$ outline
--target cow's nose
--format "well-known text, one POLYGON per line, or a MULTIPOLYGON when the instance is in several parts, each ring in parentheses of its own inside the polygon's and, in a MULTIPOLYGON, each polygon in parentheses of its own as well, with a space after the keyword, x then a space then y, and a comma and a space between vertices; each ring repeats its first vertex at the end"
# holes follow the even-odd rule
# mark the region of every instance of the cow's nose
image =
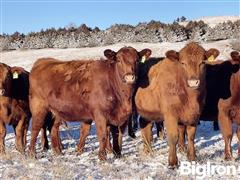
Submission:
POLYGON ((136 78, 137 77, 133 74, 128 74, 124 76, 124 79, 126 83, 131 84, 135 82, 136 78))
POLYGON ((5 90, 4 89, 0 89, 0 95, 3 96, 5 92, 5 90))
POLYGON ((197 89, 200 85, 200 80, 198 79, 191 79, 187 81, 189 87, 195 89, 197 89))

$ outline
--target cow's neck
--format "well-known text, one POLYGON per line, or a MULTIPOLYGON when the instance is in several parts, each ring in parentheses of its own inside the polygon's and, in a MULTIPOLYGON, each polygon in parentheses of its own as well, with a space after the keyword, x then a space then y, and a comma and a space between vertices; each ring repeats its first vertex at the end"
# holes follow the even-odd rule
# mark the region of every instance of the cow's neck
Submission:
POLYGON ((118 99, 121 101, 125 101, 129 99, 132 95, 133 85, 130 85, 124 82, 123 83, 123 79, 120 75, 119 71, 118 67, 119 68, 115 62, 114 67, 114 79, 113 81, 114 85, 113 85, 116 91, 114 92, 118 92, 118 99))

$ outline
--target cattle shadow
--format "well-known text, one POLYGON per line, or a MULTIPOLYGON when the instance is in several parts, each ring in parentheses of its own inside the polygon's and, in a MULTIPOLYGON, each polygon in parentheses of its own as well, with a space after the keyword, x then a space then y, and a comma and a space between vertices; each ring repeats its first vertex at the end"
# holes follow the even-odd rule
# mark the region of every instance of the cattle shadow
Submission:
MULTIPOLYGON (((223 139, 222 137, 221 131, 219 130, 213 130, 213 126, 211 121, 201 121, 201 125, 200 125, 197 127, 197 131, 195 139, 195 143, 197 143, 203 140, 206 140, 206 143, 209 145, 211 145, 223 139), (211 139, 214 137, 219 135, 221 135, 218 139, 211 139)), ((232 128, 234 133, 233 134, 234 137, 237 127, 234 123, 232 126, 232 128)), ((202 147, 204 145, 203 143, 202 147)))

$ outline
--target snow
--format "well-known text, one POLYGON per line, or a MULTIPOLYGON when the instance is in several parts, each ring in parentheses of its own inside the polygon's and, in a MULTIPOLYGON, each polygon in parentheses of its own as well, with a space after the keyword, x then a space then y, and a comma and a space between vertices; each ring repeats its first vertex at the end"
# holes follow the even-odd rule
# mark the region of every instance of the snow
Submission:
POLYGON ((220 23, 223 23, 229 21, 236 22, 234 21, 240 20, 240 16, 239 15, 237 16, 220 16, 204 17, 196 19, 196 21, 200 21, 201 20, 208 24, 211 27, 213 27, 220 23))
MULTIPOLYGON (((234 21, 240 20, 240 16, 206 16, 208 17, 203 17, 191 20, 194 21, 201 21, 201 20, 205 22, 207 24, 212 28, 214 28, 217 24, 222 23, 229 21, 236 22, 234 21)), ((187 25, 189 21, 183 21, 185 22, 181 22, 178 24, 185 26, 187 25)))
MULTIPOLYGON (((136 139, 132 139, 125 133, 123 141, 122 159, 115 159, 112 154, 108 154, 107 162, 100 162, 97 155, 99 143, 96 136, 94 123, 92 126, 91 132, 87 139, 85 151, 82 155, 77 155, 75 151, 76 146, 79 140, 79 123, 69 124, 68 128, 61 128, 60 135, 64 146, 63 155, 59 156, 55 156, 51 150, 44 152, 41 150, 39 138, 37 144, 37 159, 30 159, 28 156, 19 154, 15 149, 15 138, 12 129, 8 127, 8 133, 5 139, 6 149, 6 155, 0 156, 0 178, 3 179, 150 179, 196 179, 195 175, 181 175, 179 170, 170 170, 167 168, 168 162, 168 146, 166 140, 161 140, 157 138, 155 130, 154 131, 153 155, 146 155, 143 151, 143 144, 140 132, 138 129, 136 139)), ((186 42, 180 43, 167 43, 151 44, 147 43, 127 44, 119 44, 102 47, 71 49, 52 49, 30 50, 21 50, 5 52, 1 52, 1 61, 10 65, 22 66, 27 69, 30 70, 35 60, 41 57, 54 57, 62 60, 79 59, 96 59, 103 56, 103 50, 110 48, 116 50, 125 45, 130 45, 140 50, 144 48, 150 48, 153 52, 153 56, 163 56, 166 51, 170 49, 180 50, 186 42)), ((198 127, 197 134, 195 140, 195 145, 197 152, 197 162, 205 165, 208 161, 217 165, 231 165, 238 166, 240 162, 235 160, 228 162, 224 162, 224 143, 220 131, 213 131, 212 122, 203 122, 198 127)), ((212 47, 220 50, 221 54, 219 59, 225 60, 229 58, 229 54, 232 50, 229 44, 230 40, 223 41, 203 43, 203 46, 207 49, 212 47)), ((235 134, 232 141, 233 153, 233 157, 237 158, 237 138, 235 134)), ((216 173, 212 178, 217 179, 228 178, 232 179, 237 178, 232 176, 224 176, 216 173)), ((178 153, 178 158, 181 163, 187 160, 186 155, 178 153)), ((30 139, 30 130, 28 133, 28 144, 30 139)))
MULTIPOLYGON (((182 42, 174 43, 165 42, 161 43, 121 43, 113 45, 99 47, 85 48, 79 48, 57 49, 49 49, 27 50, 20 50, 8 51, 0 52, 0 61, 4 63, 8 64, 12 66, 23 66, 26 70, 30 70, 34 62, 39 58, 47 57, 51 57, 56 58, 62 60, 87 59, 99 59, 99 57, 104 57, 103 52, 106 49, 112 49, 116 51, 120 49, 121 47, 126 46, 131 46, 135 48, 140 51, 145 48, 150 48, 152 51, 152 57, 159 57, 159 56, 163 57, 166 51, 172 49, 176 50, 180 50, 188 42, 182 42)), ((217 48, 221 53, 218 59, 229 59, 230 57, 229 55, 232 49, 230 44, 231 40, 222 40, 224 41, 208 42, 202 43, 203 47, 207 49, 212 48, 217 48)))
MULTIPOLYGON (((161 140, 157 138, 156 133, 154 128, 154 141, 153 145, 154 153, 152 156, 143 153, 143 145, 139 130, 137 132, 137 138, 133 139, 126 135, 124 136, 123 145, 123 157, 120 159, 114 159, 113 154, 108 154, 108 158, 106 162, 100 162, 97 157, 98 149, 98 141, 95 132, 95 126, 93 125, 90 135, 87 139, 85 151, 82 155, 77 156, 75 149, 79 139, 79 125, 70 126, 68 127, 70 128, 61 130, 61 136, 64 147, 63 155, 59 156, 54 156, 50 150, 47 152, 42 152, 38 141, 37 146, 37 160, 28 158, 27 156, 21 155, 14 149, 14 136, 12 133, 7 135, 6 140, 6 155, 0 158, 0 178, 7 179, 20 179, 24 178, 45 179, 162 179, 176 179, 176 177, 180 179, 185 179, 187 178, 194 179, 194 176, 182 176, 179 170, 170 170, 167 168, 168 162, 168 148, 166 140, 161 140)), ((195 140, 195 145, 197 152, 197 162, 201 164, 206 164, 208 161, 217 165, 233 165, 238 166, 240 162, 236 161, 225 162, 223 159, 224 143, 221 133, 218 131, 213 131, 212 122, 201 122, 201 124, 198 128, 195 140)), ((233 156, 237 158, 237 139, 234 135, 233 142, 233 156)), ((186 155, 178 153, 179 162, 187 160, 186 155)), ((219 179, 224 177, 218 175, 214 175, 214 178, 219 179)), ((30 138, 30 131, 27 137, 30 138)))

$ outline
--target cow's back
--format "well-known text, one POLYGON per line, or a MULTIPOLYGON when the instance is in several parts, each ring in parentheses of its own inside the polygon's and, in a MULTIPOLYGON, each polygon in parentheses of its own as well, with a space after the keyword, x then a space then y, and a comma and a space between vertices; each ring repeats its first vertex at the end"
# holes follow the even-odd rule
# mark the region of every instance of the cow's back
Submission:
POLYGON ((111 67, 110 63, 102 61, 91 61, 93 60, 85 61, 60 61, 53 59, 41 59, 35 64, 30 74, 30 98, 37 98, 52 112, 59 115, 62 119, 75 121, 80 119, 92 119, 92 113, 98 108, 108 110, 110 109, 114 100, 114 93, 110 87, 114 75, 109 75, 111 67), (97 97, 99 101, 95 101, 97 97))
POLYGON ((30 74, 31 90, 41 92, 45 91, 44 94, 52 92, 62 89, 60 88, 69 88, 69 90, 73 90, 72 86, 76 85, 74 90, 79 90, 80 87, 80 83, 78 88, 76 82, 81 83, 85 80, 86 81, 90 79, 90 73, 92 65, 94 64, 93 61, 61 61, 54 59, 51 58, 47 59, 39 59, 34 65, 30 74), (36 88, 38 89, 33 89, 36 88))

